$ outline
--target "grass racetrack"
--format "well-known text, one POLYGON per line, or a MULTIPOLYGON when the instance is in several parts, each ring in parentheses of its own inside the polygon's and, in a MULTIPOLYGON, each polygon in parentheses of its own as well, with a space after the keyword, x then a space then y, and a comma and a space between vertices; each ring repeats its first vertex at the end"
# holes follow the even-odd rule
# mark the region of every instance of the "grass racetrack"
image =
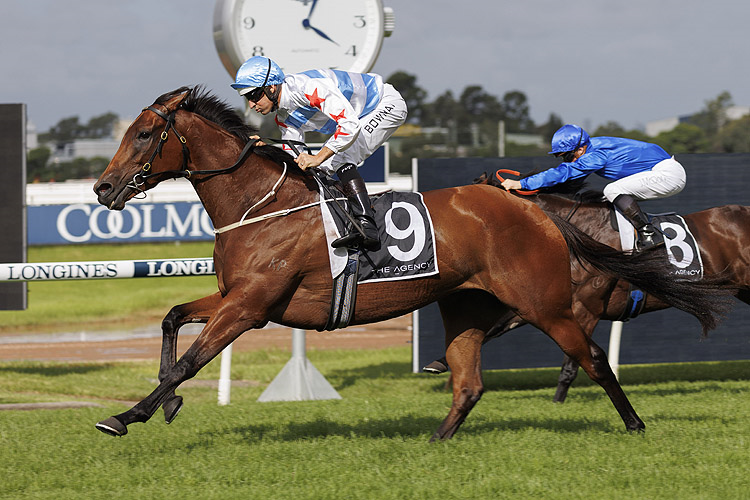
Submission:
MULTIPOLYGON (((185 398, 185 408, 171 425, 165 425, 161 410, 146 424, 133 424, 123 438, 108 437, 94 428, 95 422, 126 409, 153 389, 159 362, 62 363, 19 361, 0 363, 0 405, 32 403, 77 403, 79 407, 38 410, 7 409, 0 412, 0 499, 122 499, 145 498, 266 499, 578 499, 740 499, 749 497, 750 425, 750 361, 621 366, 620 377, 627 395, 647 426, 644 434, 629 434, 602 389, 580 376, 564 405, 551 403, 558 368, 485 372, 486 393, 452 441, 433 444, 426 442, 450 409, 450 396, 444 389, 446 377, 410 373, 410 347, 373 350, 309 350, 308 357, 344 399, 329 401, 258 403, 256 399, 289 359, 289 350, 272 349, 235 353, 232 366, 232 404, 218 407, 213 383, 218 377, 219 363, 217 359, 177 391, 185 398)), ((96 292, 59 287, 86 282, 30 283, 30 311, 0 313, 5 329, 41 329, 87 321, 110 323, 151 316, 159 320, 171 305, 213 292, 215 277, 87 282, 107 287, 96 292)), ((204 250, 183 245, 167 256, 169 247, 112 255, 113 250, 75 257, 33 256, 38 261, 210 256, 204 250)))
MULTIPOLYGON (((0 402, 86 401, 100 406, 58 410, 0 411, 0 498, 110 499, 115 498, 389 499, 462 498, 747 499, 750 432, 749 361, 621 367, 625 389, 647 426, 645 434, 628 434, 602 389, 580 382, 563 406, 551 403, 557 369, 508 370, 485 373, 487 391, 453 440, 430 445, 426 442, 448 411, 451 396, 442 390, 446 377, 411 374, 409 347, 372 351, 312 351, 307 355, 344 399, 329 401, 258 403, 256 398, 288 359, 288 351, 261 351, 234 356, 232 403, 222 408, 216 404, 216 389, 197 383, 178 390, 185 398, 185 407, 175 421, 167 427, 160 410, 147 424, 134 424, 123 438, 108 437, 93 428, 96 421, 127 409, 127 400, 137 400, 153 388, 158 363, 63 364, 18 362, 0 364, 0 402)), ((218 378, 217 360, 197 376, 204 381, 218 378)))

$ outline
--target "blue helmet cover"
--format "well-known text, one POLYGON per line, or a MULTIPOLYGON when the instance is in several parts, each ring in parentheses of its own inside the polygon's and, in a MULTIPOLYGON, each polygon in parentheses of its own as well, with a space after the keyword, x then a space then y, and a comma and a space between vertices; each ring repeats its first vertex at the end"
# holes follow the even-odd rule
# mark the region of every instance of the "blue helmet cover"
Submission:
POLYGON ((258 87, 279 84, 283 83, 285 75, 277 63, 267 57, 259 56, 254 56, 243 63, 237 72, 235 83, 231 84, 231 87, 243 94, 252 89, 258 87))
POLYGON ((547 154, 552 154, 563 153, 575 150, 579 147, 581 147, 590 143, 590 138, 587 132, 581 126, 570 124, 566 124, 556 131, 551 142, 552 150, 547 154))

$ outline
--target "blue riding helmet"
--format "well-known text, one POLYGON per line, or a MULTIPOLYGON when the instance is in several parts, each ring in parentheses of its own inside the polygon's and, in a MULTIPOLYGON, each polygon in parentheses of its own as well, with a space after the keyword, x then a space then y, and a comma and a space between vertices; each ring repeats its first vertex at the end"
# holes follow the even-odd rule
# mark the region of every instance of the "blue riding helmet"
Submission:
POLYGON ((244 95, 256 88, 283 83, 285 75, 277 63, 267 57, 259 56, 255 56, 244 62, 237 72, 235 83, 230 85, 241 95, 244 95))
POLYGON ((551 141, 552 151, 547 154, 556 154, 568 152, 576 150, 580 147, 590 144, 590 138, 588 134, 582 127, 571 124, 566 124, 556 131, 551 141))

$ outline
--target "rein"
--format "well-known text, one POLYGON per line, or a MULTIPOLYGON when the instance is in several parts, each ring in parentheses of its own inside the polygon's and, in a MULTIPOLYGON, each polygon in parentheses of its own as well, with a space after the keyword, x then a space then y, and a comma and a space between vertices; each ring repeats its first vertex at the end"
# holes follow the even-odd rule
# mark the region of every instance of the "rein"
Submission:
POLYGON ((581 207, 582 203, 582 199, 581 195, 577 193, 575 197, 575 202, 573 206, 565 218, 566 222, 567 220, 569 223, 573 216, 580 207, 581 207))

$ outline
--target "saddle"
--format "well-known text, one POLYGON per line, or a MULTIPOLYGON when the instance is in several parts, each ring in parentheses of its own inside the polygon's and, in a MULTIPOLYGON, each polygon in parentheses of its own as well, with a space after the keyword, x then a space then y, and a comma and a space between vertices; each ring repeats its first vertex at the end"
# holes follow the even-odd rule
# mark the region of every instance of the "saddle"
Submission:
POLYGON ((333 289, 329 319, 324 329, 329 330, 346 327, 352 319, 358 283, 366 283, 419 278, 433 275, 438 273, 433 224, 428 210, 420 193, 408 192, 386 192, 371 197, 381 245, 378 250, 371 251, 359 249, 331 248, 330 243, 345 231, 346 217, 342 213, 346 208, 334 186, 329 186, 334 189, 320 190, 321 208, 333 281, 333 289), (336 201, 331 200, 328 193, 336 197, 336 201))

